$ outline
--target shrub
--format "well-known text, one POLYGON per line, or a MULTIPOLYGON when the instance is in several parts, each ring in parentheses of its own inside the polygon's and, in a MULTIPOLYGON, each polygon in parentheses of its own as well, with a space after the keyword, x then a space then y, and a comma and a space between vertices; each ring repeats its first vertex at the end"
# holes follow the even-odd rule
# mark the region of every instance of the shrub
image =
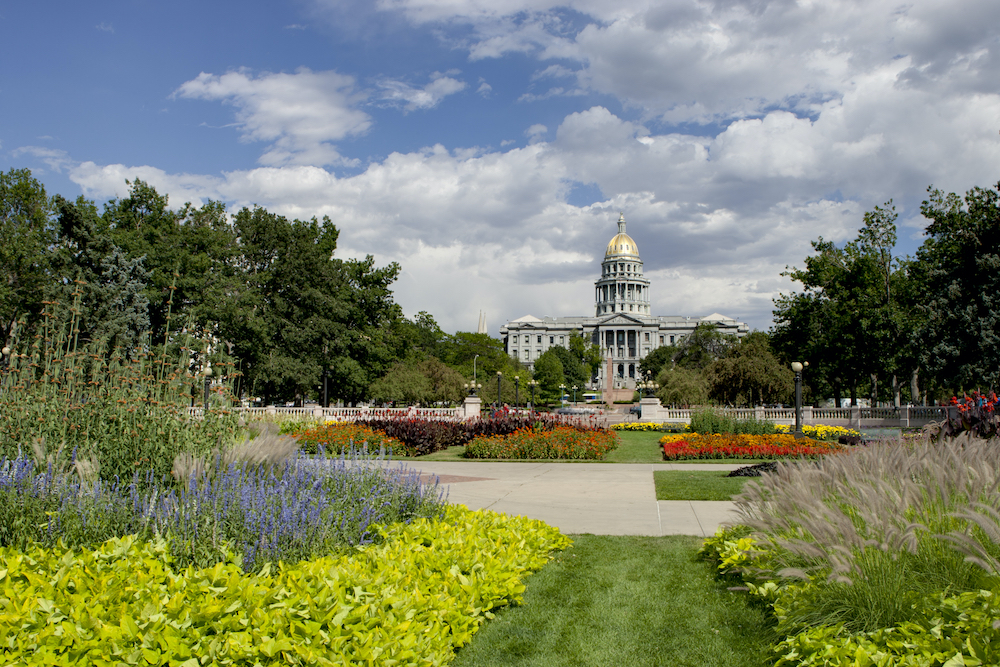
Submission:
POLYGON ((4 664, 45 665, 91 662, 105 664, 277 664, 304 665, 447 664, 497 607, 521 602, 525 576, 548 562, 551 552, 568 546, 569 540, 540 521, 451 507, 440 520, 421 519, 381 529, 380 545, 342 555, 265 568, 258 574, 246 575, 231 561, 200 569, 175 569, 163 541, 145 542, 129 537, 108 541, 93 551, 60 548, 0 549, 0 597, 9 602, 0 618, 0 651, 4 664))
POLYGON ((612 431, 580 430, 566 426, 558 426, 550 430, 534 430, 524 429, 508 435, 477 437, 467 445, 465 454, 467 458, 513 459, 601 459, 617 446, 617 437, 612 431))
POLYGON ((781 457, 796 456, 814 457, 842 450, 839 445, 817 441, 807 438, 797 439, 790 435, 758 435, 678 434, 665 436, 659 441, 663 449, 664 460, 733 458, 752 459, 772 459, 781 457))
POLYGON ((739 419, 726 414, 720 411, 709 408, 697 411, 692 414, 690 422, 690 430, 695 433, 712 434, 710 433, 731 434, 766 435, 776 434, 775 424, 771 421, 752 419, 739 419))

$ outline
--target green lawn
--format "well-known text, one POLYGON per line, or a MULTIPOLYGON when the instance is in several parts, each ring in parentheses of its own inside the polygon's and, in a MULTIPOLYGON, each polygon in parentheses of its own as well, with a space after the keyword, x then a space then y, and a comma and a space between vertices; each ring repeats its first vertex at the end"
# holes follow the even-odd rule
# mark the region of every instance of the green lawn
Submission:
POLYGON ((727 477, 725 472, 707 471, 692 471, 676 470, 674 471, 654 471, 654 479, 657 500, 729 500, 741 491, 745 482, 751 478, 743 477, 727 477))
POLYGON ((662 451, 657 443, 664 434, 658 431, 644 432, 638 432, 618 431, 619 443, 618 448, 608 453, 605 460, 609 462, 626 463, 653 463, 662 461, 662 451))
POLYGON ((749 601, 744 593, 731 592, 713 576, 710 565, 695 559, 700 539, 686 536, 640 537, 573 535, 575 545, 528 579, 524 605, 503 610, 481 628, 469 645, 459 650, 455 667, 554 667, 558 666, 599 667, 761 667, 770 664, 766 650, 775 637, 765 609, 749 601))

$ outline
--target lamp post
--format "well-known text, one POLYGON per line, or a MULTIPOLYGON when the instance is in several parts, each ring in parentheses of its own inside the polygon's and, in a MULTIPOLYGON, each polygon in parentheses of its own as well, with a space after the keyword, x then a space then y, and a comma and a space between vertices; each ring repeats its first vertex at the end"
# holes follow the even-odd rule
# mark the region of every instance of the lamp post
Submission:
POLYGON ((535 387, 539 384, 536 380, 532 379, 528 381, 531 392, 531 398, 530 409, 533 410, 534 408, 534 403, 535 387))
POLYGON ((469 396, 477 396, 477 390, 481 389, 482 385, 475 382, 470 383, 465 383, 464 386, 469 396))
POLYGON ((322 372, 323 384, 323 408, 329 408, 328 393, 328 371, 325 367, 322 372))
POLYGON ((515 408, 519 408, 519 376, 515 375, 514 377, 515 391, 515 408))
POLYGON ((573 388, 573 401, 574 407, 576 404, 576 394, 578 387, 577 385, 573 385, 572 390, 573 388))
POLYGON ((501 403, 501 388, 502 372, 497 370, 497 376, 498 394, 497 399, 496 406, 499 410, 501 403))
POLYGON ((559 385, 560 391, 560 403, 562 404, 564 401, 565 392, 566 386, 565 384, 561 384, 559 385))
POLYGON ((803 436, 801 425, 802 400, 802 372, 804 367, 808 365, 808 361, 804 363, 795 361, 790 364, 792 369, 795 374, 795 429, 794 436, 801 439, 803 436))
POLYGON ((212 371, 210 363, 209 362, 204 371, 204 394, 203 409, 205 414, 207 414, 209 403, 209 395, 212 371))
POLYGON ((476 364, 479 354, 474 355, 474 372, 473 383, 477 382, 476 381, 476 364))

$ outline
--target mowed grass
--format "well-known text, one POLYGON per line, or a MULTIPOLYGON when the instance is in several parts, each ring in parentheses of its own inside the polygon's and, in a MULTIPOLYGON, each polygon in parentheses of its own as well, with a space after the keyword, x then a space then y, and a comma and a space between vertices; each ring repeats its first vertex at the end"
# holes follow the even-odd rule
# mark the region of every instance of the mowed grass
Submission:
POLYGON ((621 463, 649 463, 662 462, 662 451, 658 443, 659 439, 665 434, 657 431, 641 432, 618 431, 619 445, 616 449, 608 453, 603 461, 621 463))
POLYGON ((710 566, 696 558, 701 539, 687 536, 644 537, 573 535, 574 545, 528 579, 524 605, 503 610, 483 626, 469 645, 460 649, 454 664, 458 667, 608 667, 762 667, 774 662, 768 659, 768 647, 775 638, 766 610, 750 601, 745 593, 731 592, 714 575, 710 566))
POLYGON ((657 500, 699 500, 726 501, 739 494, 749 477, 727 477, 727 472, 673 470, 671 471, 654 471, 654 480, 657 500))

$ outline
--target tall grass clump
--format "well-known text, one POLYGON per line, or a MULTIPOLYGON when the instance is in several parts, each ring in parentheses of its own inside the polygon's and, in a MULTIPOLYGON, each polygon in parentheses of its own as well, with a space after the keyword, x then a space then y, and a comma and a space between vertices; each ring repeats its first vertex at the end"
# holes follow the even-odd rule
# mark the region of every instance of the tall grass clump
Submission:
POLYGON ((784 581, 789 586, 775 607, 785 629, 842 625, 850 632, 868 632, 919 619, 931 598, 1000 586, 1000 517, 994 509, 1000 506, 1000 446, 969 437, 937 443, 926 441, 906 445, 877 443, 848 454, 807 462, 779 463, 777 472, 747 484, 737 502, 741 522, 753 528, 763 555, 756 562, 759 577, 784 581))
POLYGON ((690 420, 690 431, 695 433, 708 434, 716 433, 721 434, 769 435, 778 433, 774 423, 770 421, 751 418, 747 419, 739 419, 712 408, 706 408, 693 413, 690 420))
MULTIPOLYGON (((223 409, 208 410, 204 418, 191 419, 187 410, 196 380, 190 372, 191 350, 199 343, 190 335, 172 336, 155 350, 147 342, 134 350, 108 350, 102 341, 85 342, 79 341, 79 293, 75 305, 67 309, 56 303, 48 303, 37 331, 29 337, 22 323, 16 328, 8 367, 0 373, 0 454, 10 459, 33 448, 41 450, 45 459, 54 461, 58 468, 71 460, 85 462, 105 480, 132 479, 134 472, 149 473, 158 478, 168 474, 173 460, 179 452, 205 453, 234 441, 239 431, 236 417, 223 409)), ((215 394, 227 391, 223 387, 212 389, 215 394)), ((216 399, 221 403, 229 403, 224 397, 216 399)))
MULTIPOLYGON (((247 572, 258 568, 265 562, 291 562, 328 555, 349 546, 368 544, 377 538, 376 526, 438 515, 443 504, 436 484, 424 485, 416 472, 389 466, 384 460, 352 452, 341 456, 295 457, 271 464, 248 457, 223 461, 220 457, 201 465, 175 485, 161 485, 148 473, 135 472, 129 480, 82 479, 77 473, 56 471, 51 464, 41 467, 30 457, 0 458, 0 547, 26 548, 32 544, 50 547, 60 542, 70 547, 94 547, 109 539, 135 535, 147 541, 161 535, 168 538, 175 563, 203 567, 238 557, 247 572)), ((243 447, 252 453, 264 448, 258 444, 243 447)))

